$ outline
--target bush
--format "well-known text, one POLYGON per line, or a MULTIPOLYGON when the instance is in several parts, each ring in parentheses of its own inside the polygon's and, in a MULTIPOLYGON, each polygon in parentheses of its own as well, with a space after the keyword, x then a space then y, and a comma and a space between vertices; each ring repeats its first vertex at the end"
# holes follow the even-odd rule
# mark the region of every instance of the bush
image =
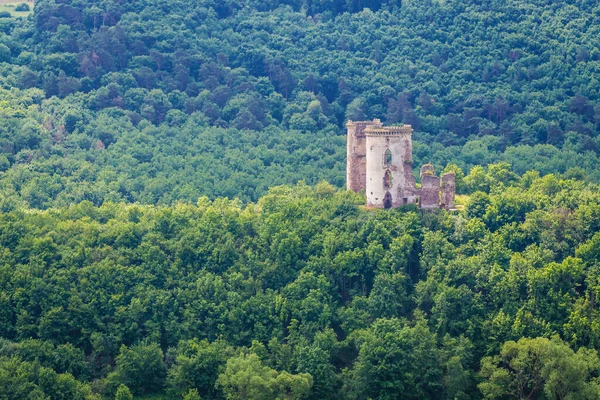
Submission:
POLYGON ((6 11, 0 11, 0 18, 11 18, 12 16, 10 12, 6 11))
POLYGON ((21 3, 15 7, 15 11, 20 12, 27 12, 31 10, 29 5, 26 3, 21 3))
POLYGON ((133 396, 127 386, 121 384, 118 388, 115 396, 115 400, 133 400, 133 396))
POLYGON ((107 378, 110 385, 114 387, 126 386, 133 394, 156 393, 160 392, 163 388, 166 378, 166 367, 163 362, 163 354, 159 346, 155 344, 139 344, 128 348, 123 345, 120 349, 120 353, 116 358, 116 370, 107 378))
MULTIPOLYGON (((0 62, 6 62, 10 61, 11 57, 11 52, 9 48, 5 45, 1 43, 0 44, 0 62)), ((1 15, 3 13, 1 12, 0 12, 1 15)))

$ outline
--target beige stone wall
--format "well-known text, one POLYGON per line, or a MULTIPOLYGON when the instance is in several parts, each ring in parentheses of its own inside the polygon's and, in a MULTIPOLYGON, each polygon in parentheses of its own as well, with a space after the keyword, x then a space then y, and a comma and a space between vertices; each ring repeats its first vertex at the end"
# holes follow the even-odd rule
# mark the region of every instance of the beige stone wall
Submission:
POLYGON ((367 128, 366 135, 366 145, 367 149, 366 160, 366 189, 367 205, 372 207, 383 208, 387 206, 395 208, 401 205, 416 202, 416 197, 414 191, 414 182, 410 178, 412 177, 410 161, 406 159, 406 154, 412 154, 410 133, 384 135, 370 132, 367 128), (391 152, 392 158, 390 164, 386 163, 385 155, 388 148, 391 152), (386 174, 391 175, 391 185, 386 186, 387 181, 386 174), (410 175, 409 180, 406 175, 410 175), (409 168, 409 174, 406 173, 409 168))

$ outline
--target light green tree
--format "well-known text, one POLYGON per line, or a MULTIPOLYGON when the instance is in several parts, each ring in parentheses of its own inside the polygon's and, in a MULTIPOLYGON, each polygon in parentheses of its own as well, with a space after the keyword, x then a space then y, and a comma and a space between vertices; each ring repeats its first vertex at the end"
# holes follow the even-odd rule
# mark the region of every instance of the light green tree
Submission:
POLYGON ((133 396, 130 391, 128 387, 122 384, 121 383, 117 389, 115 397, 115 400, 133 400, 133 396))
POLYGON ((264 365, 255 353, 241 355, 229 359, 225 371, 218 377, 217 384, 223 391, 228 400, 272 400, 279 399, 292 400, 299 399, 310 392, 313 381, 311 375, 305 373, 294 375, 284 371, 280 373, 264 365))
POLYGON ((580 348, 576 353, 564 342, 556 336, 550 339, 540 337, 532 339, 522 338, 517 342, 509 341, 504 344, 499 355, 482 359, 480 373, 486 380, 478 385, 485 399, 596 399, 600 397, 600 387, 593 377, 597 375, 600 370, 600 361, 596 352, 585 348, 580 348))
POLYGON ((183 396, 183 400, 201 400, 201 398, 199 394, 197 389, 191 389, 183 396))

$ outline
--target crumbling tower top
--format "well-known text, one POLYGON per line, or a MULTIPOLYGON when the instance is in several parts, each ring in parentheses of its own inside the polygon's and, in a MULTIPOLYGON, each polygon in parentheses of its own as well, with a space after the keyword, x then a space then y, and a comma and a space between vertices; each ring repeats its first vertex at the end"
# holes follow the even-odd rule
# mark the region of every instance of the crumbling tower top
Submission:
POLYGON ((355 134, 357 134, 362 135, 367 127, 383 127, 383 124, 380 119, 375 119, 371 121, 356 121, 348 120, 347 125, 346 123, 347 128, 359 128, 355 130, 355 134))

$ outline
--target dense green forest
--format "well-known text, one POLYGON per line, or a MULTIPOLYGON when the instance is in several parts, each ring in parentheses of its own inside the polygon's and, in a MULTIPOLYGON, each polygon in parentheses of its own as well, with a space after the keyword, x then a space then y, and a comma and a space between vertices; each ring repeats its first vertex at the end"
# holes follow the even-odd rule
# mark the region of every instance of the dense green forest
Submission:
POLYGON ((38 0, 30 14, 26 6, 0 8, 0 399, 249 399, 253 400, 314 399, 599 399, 600 391, 600 5, 590 0, 403 0, 196 0, 38 0), (366 210, 363 195, 345 191, 345 121, 374 118, 414 126, 414 166, 431 161, 438 170, 455 170, 462 208, 424 213, 411 205, 397 210, 366 210))
POLYGON ((600 247, 600 187, 595 184, 529 172, 519 177, 501 163, 465 176, 464 184, 471 193, 464 211, 424 213, 412 207, 395 210, 363 210, 364 197, 326 184, 274 187, 256 203, 245 205, 236 200, 200 198, 196 205, 153 206, 106 203, 99 208, 86 201, 73 206, 42 211, 20 210, 0 214, 0 388, 0 398, 70 399, 123 398, 132 395, 163 394, 165 398, 240 399, 384 399, 437 399, 597 399, 600 395, 599 261, 600 247))
POLYGON ((440 169, 453 162, 467 172, 472 166, 507 161, 519 175, 532 168, 542 173, 567 173, 600 182, 600 80, 600 8, 595 1, 473 1, 291 0, 113 1, 39 0, 29 18, 0 18, 0 201, 3 210, 24 206, 42 209, 88 200, 98 207, 105 201, 153 204, 194 203, 199 196, 239 198, 244 202, 255 201, 273 185, 326 180, 337 187, 344 187, 345 148, 344 125, 347 119, 381 118, 385 123, 410 123, 415 129, 415 163, 433 162, 440 169))

